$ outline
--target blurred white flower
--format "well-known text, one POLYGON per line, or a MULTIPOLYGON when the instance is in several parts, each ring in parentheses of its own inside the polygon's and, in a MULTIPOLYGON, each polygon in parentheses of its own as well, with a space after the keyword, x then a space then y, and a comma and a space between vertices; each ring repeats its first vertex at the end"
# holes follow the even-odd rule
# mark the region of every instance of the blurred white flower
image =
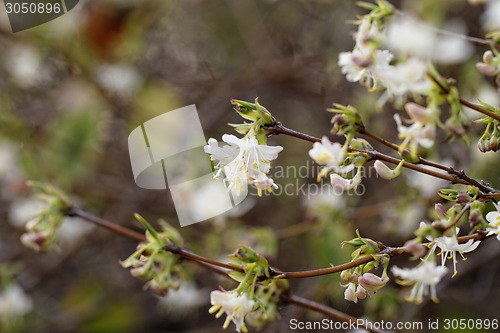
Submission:
MULTIPOLYGON (((487 84, 482 84, 477 90, 474 96, 466 97, 465 99, 470 102, 475 104, 479 101, 487 103, 493 106, 500 106, 500 94, 491 85, 487 84)), ((472 120, 476 120, 484 117, 485 116, 476 111, 465 106, 463 106, 463 110, 464 110, 468 118, 472 120)))
MULTIPOLYGON (((426 198, 432 198, 436 196, 438 189, 445 188, 448 182, 445 180, 436 178, 422 173, 411 170, 407 170, 406 174, 407 176, 407 184, 412 187, 417 188, 422 196, 426 198)), ((428 168, 431 170, 437 170, 432 168, 428 168)))
POLYGON ((133 93, 140 83, 141 77, 135 68, 129 65, 121 64, 113 64, 111 65, 102 65, 96 69, 95 73, 97 80, 102 87, 118 95, 125 97, 133 93))
POLYGON ((204 305, 206 301, 206 297, 208 296, 208 289, 198 289, 193 283, 187 282, 181 282, 180 286, 177 290, 173 289, 169 289, 167 295, 163 297, 156 297, 159 299, 158 306, 166 311, 171 319, 180 319, 187 316, 194 310, 204 305))
POLYGON ((7 50, 5 62, 6 69, 12 77, 14 82, 21 87, 26 88, 37 85, 42 79, 46 70, 41 61, 38 51, 33 47, 25 45, 16 45, 7 50))
MULTIPOLYGON (((473 47, 464 39, 457 35, 447 35, 443 33, 439 33, 439 30, 406 15, 400 15, 388 26, 386 38, 387 47, 399 55, 408 56, 414 56, 424 60, 429 60, 440 63, 449 64, 461 63, 465 61, 472 55, 473 47)), ((464 25, 455 21, 446 25, 443 29, 453 34, 465 34, 464 25)))
POLYGON ((345 208, 345 203, 346 199, 342 194, 335 191, 331 192, 332 191, 325 192, 321 190, 317 193, 308 195, 309 196, 304 196, 303 204, 308 208, 315 210, 319 207, 328 207, 335 210, 340 210, 345 208))
POLYGON ((15 283, 10 283, 5 290, 0 291, 0 319, 3 319, 3 321, 8 322, 25 315, 32 311, 33 307, 33 301, 31 297, 25 293, 23 289, 19 285, 15 283))
POLYGON ((16 147, 12 144, 5 142, 0 142, 0 184, 2 184, 0 192, 3 196, 12 197, 16 195, 12 191, 16 186, 21 184, 23 180, 23 172, 19 161, 16 147))
POLYGON ((486 5, 486 10, 481 17, 482 27, 485 31, 489 32, 500 29, 500 19, 499 21, 500 13, 500 0, 490 0, 486 5))
POLYGON ((377 78, 387 89, 387 98, 392 97, 395 99, 396 104, 401 104, 405 101, 407 96, 411 94, 416 95, 426 93, 432 86, 432 82, 427 77, 427 64, 423 61, 413 57, 402 63, 382 69, 377 68, 374 70, 377 78))
POLYGON ((247 314, 252 311, 255 301, 248 299, 246 294, 238 295, 235 291, 223 292, 216 290, 211 292, 210 299, 212 306, 209 310, 210 313, 214 313, 218 311, 215 318, 219 318, 222 314, 226 313, 227 317, 222 328, 227 328, 232 320, 236 326, 236 330, 239 332, 248 332, 244 322, 244 319, 247 314))
POLYGON ((436 291, 436 286, 447 271, 447 267, 437 266, 433 260, 426 260, 414 268, 410 269, 406 268, 400 268, 396 266, 392 266, 392 271, 395 276, 400 278, 397 282, 402 285, 413 285, 410 295, 406 300, 417 303, 421 303, 424 295, 427 295, 430 289, 431 298, 433 301, 438 302, 436 291))
MULTIPOLYGON (((47 202, 33 198, 19 198, 12 203, 9 210, 9 218, 8 220, 10 224, 18 228, 23 228, 29 221, 33 219, 47 207, 47 202)), ((78 217, 64 217, 58 231, 58 239, 64 244, 62 245, 72 246, 76 245, 78 240, 95 228, 93 224, 85 221, 78 217)))

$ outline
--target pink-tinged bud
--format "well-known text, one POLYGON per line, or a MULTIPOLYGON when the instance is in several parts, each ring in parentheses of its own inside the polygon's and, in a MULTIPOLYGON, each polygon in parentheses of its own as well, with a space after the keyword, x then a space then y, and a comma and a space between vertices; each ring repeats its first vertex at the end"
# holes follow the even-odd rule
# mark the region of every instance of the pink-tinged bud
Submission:
POLYGON ((456 199, 457 203, 466 203, 470 202, 471 199, 470 196, 467 195, 463 193, 461 193, 457 195, 456 199))
POLYGON ((498 73, 498 69, 494 67, 481 62, 477 62, 479 63, 476 63, 476 67, 481 73, 485 75, 492 76, 496 75, 498 73))
POLYGON ((47 250, 47 244, 45 244, 46 240, 47 240, 46 236, 40 233, 24 233, 21 237, 20 239, 23 245, 27 247, 32 249, 37 252, 42 252, 47 250))
POLYGON ((478 141, 478 142, 477 146, 480 152, 485 153, 487 152, 486 148, 482 140, 478 141))
POLYGON ((500 148, 500 137, 494 137, 490 139, 490 149, 495 152, 500 148))
POLYGON ((483 54, 483 62, 488 65, 491 65, 493 63, 494 57, 493 53, 490 49, 483 54))
POLYGON ((414 257, 418 258, 423 256, 425 253, 427 249, 424 245, 418 243, 413 240, 406 241, 403 247, 406 252, 411 253, 414 257))
POLYGON ((404 105, 404 107, 409 116, 415 121, 426 124, 432 121, 434 117, 433 112, 420 105, 415 103, 409 102, 404 105))
POLYGON ((474 227, 481 223, 482 221, 479 216, 479 212, 477 211, 471 211, 471 212, 469 216, 469 222, 471 227, 474 227))
POLYGON ((350 283, 344 293, 344 296, 345 300, 351 301, 357 303, 357 297, 355 291, 355 285, 350 283))
POLYGON ((381 178, 388 179, 392 179, 400 175, 400 168, 396 168, 393 170, 391 169, 385 164, 379 160, 378 160, 374 162, 374 167, 377 173, 381 178))
POLYGON ((366 273, 362 276, 358 278, 358 282, 362 287, 368 291, 374 292, 374 293, 380 289, 385 286, 389 279, 387 276, 383 278, 377 276, 377 275, 370 273, 366 273))
POLYGON ((366 289, 364 288, 360 285, 359 284, 356 290, 356 294, 357 298, 361 299, 365 299, 367 295, 366 289))
POLYGON ((352 189, 356 187, 360 184, 361 180, 360 176, 356 175, 353 179, 346 179, 337 174, 333 174, 329 177, 331 178, 331 183, 333 187, 338 188, 342 190, 348 190, 352 189))
POLYGON ((447 217, 446 211, 444 207, 441 203, 437 203, 436 205, 435 203, 435 210, 438 215, 441 218, 439 219, 443 219, 447 217))
POLYGON ((343 271, 342 271, 340 275, 340 278, 343 280, 348 281, 351 276, 351 272, 350 269, 348 269, 343 271))
POLYGON ((149 283, 149 288, 158 295, 164 297, 162 296, 166 296, 168 292, 168 287, 166 286, 162 286, 153 280, 149 283))

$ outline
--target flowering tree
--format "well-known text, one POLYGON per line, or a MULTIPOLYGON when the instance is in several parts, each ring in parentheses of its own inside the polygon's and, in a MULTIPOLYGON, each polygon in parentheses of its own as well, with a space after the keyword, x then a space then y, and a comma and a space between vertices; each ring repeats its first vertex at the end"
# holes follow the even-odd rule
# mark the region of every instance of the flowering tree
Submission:
MULTIPOLYGON (((446 162, 426 158, 441 147, 446 147, 452 140, 460 140, 470 146, 470 129, 485 131, 477 142, 477 149, 483 154, 492 154, 500 148, 500 109, 484 101, 470 102, 460 96, 460 83, 439 73, 437 65, 460 63, 472 53, 471 43, 484 47, 483 61, 476 64, 477 70, 484 75, 496 77, 496 88, 500 91, 499 33, 491 32, 485 39, 473 38, 439 29, 431 28, 402 12, 386 0, 378 0, 374 3, 359 3, 364 10, 353 23, 356 28, 353 51, 339 53, 338 66, 348 82, 358 82, 377 97, 372 106, 373 112, 383 112, 388 103, 405 110, 405 114, 395 113, 391 115, 398 138, 371 130, 372 115, 361 112, 353 105, 332 104, 331 133, 320 133, 317 137, 284 126, 280 119, 280 110, 270 111, 256 98, 253 102, 231 100, 234 109, 245 121, 231 125, 239 135, 223 134, 221 143, 211 137, 204 148, 207 163, 212 162, 215 176, 225 181, 228 191, 233 190, 240 196, 249 185, 255 189, 258 197, 264 197, 279 188, 272 169, 280 163, 280 153, 288 148, 272 143, 276 136, 287 136, 310 143, 310 150, 302 152, 305 158, 311 158, 319 168, 316 181, 326 183, 338 192, 353 193, 366 182, 368 169, 372 167, 379 177, 396 183, 408 169, 435 179, 439 187, 433 194, 438 194, 440 199, 427 202, 433 211, 426 220, 399 221, 400 225, 410 222, 412 231, 403 244, 387 244, 353 226, 351 236, 344 239, 338 246, 350 249, 350 260, 330 267, 299 271, 284 271, 260 250, 273 241, 241 245, 229 256, 231 262, 209 258, 189 249, 190 245, 176 228, 161 219, 157 230, 138 213, 135 217, 145 230, 143 234, 90 214, 83 210, 64 193, 51 185, 35 182, 30 183, 45 203, 38 214, 26 224, 26 232, 21 237, 22 243, 39 253, 57 248, 58 231, 65 217, 79 218, 139 242, 135 252, 119 263, 136 278, 145 281, 145 287, 162 297, 175 291, 192 278, 187 262, 191 261, 231 282, 227 289, 215 285, 206 302, 211 304, 209 312, 217 318, 226 315, 223 328, 232 327, 241 333, 280 320, 280 304, 291 304, 316 311, 339 322, 359 323, 357 318, 317 302, 297 296, 290 280, 338 275, 343 283, 329 283, 343 292, 345 301, 355 303, 377 298, 390 285, 410 286, 411 290, 401 289, 397 296, 410 302, 421 303, 428 297, 438 303, 437 286, 444 277, 460 274, 461 264, 458 259, 475 250, 494 236, 500 240, 500 207, 497 203, 500 192, 486 180, 475 179, 465 170, 457 170, 446 162), (471 121, 470 116, 475 113, 481 117, 471 121)), ((344 204, 336 206, 330 202, 328 219, 333 218, 331 212, 346 214, 344 204)), ((314 222, 322 219, 322 208, 315 207, 310 210, 310 219, 314 222)), ((357 326, 372 332, 379 331, 367 320, 357 326)), ((497 319, 489 322, 489 328, 498 329, 497 319)), ((5 295, 16 291, 13 285, 4 291, 5 295)), ((499 6, 494 0, 491 9, 499 6)), ((381 318, 369 318, 376 323, 381 318)), ((3 301, 0 297, 0 314, 3 301)), ((492 16, 493 9, 485 15, 492 16)))

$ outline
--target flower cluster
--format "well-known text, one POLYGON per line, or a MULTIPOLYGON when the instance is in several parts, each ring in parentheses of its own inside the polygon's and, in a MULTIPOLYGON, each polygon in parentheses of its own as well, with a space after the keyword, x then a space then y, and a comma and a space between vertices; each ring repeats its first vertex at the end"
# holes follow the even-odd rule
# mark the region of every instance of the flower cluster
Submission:
POLYGON ((220 147, 216 139, 210 138, 204 149, 207 154, 210 154, 211 160, 217 162, 215 166, 218 170, 215 176, 216 178, 223 172, 225 176, 224 180, 227 184, 229 190, 234 189, 238 195, 247 190, 247 184, 253 184, 257 189, 260 197, 265 189, 270 193, 273 187, 277 187, 272 179, 267 176, 270 170, 270 165, 271 161, 276 159, 278 155, 284 148, 280 146, 268 146, 266 142, 267 134, 265 126, 270 125, 273 121, 271 113, 259 103, 257 98, 254 103, 250 103, 238 100, 232 100, 232 104, 235 105, 235 110, 245 119, 252 121, 252 123, 234 124, 229 124, 235 128, 238 133, 246 135, 241 139, 233 135, 226 134, 222 136, 222 140, 229 145, 220 147))
POLYGON ((38 190, 40 199, 45 202, 44 209, 26 224, 26 230, 28 231, 21 236, 21 242, 26 246, 38 252, 48 251, 56 246, 57 233, 65 215, 66 210, 70 207, 71 203, 69 199, 60 191, 52 186, 34 182, 29 182, 30 186, 38 190))
POLYGON ((389 280, 387 273, 387 269, 389 264, 389 257, 386 255, 375 254, 381 250, 375 241, 363 237, 362 239, 358 232, 358 237, 349 241, 342 242, 342 246, 347 244, 355 247, 356 249, 351 256, 353 261, 373 254, 374 260, 364 265, 342 271, 340 276, 342 280, 348 281, 348 283, 341 286, 346 288, 344 295, 344 299, 357 303, 358 299, 363 299, 371 293, 375 293, 386 285, 389 280), (383 267, 383 271, 381 277, 369 272, 371 270, 376 268, 381 264, 383 267))
POLYGON ((263 190, 271 191, 273 186, 276 186, 273 180, 267 176, 270 170, 270 162, 277 158, 279 152, 284 149, 280 146, 268 146, 264 144, 259 144, 256 137, 253 135, 240 139, 233 135, 224 134, 221 139, 229 145, 220 147, 216 139, 210 138, 206 147, 205 145, 205 152, 210 154, 212 160, 217 162, 216 167, 217 171, 216 176, 223 172, 228 183, 228 190, 235 189, 238 195, 246 190, 247 184, 251 184, 256 187, 260 197, 263 190))
POLYGON ((438 113, 437 110, 433 110, 411 102, 404 105, 405 109, 410 118, 411 126, 403 126, 400 115, 395 113, 394 118, 397 124, 397 128, 399 133, 399 138, 403 140, 402 144, 398 147, 401 154, 408 146, 412 155, 416 156, 417 148, 419 146, 426 148, 430 148, 434 143, 437 117, 438 113))
POLYGON ((182 239, 178 232, 164 221, 160 219, 159 223, 163 229, 162 232, 156 232, 150 224, 136 213, 135 217, 146 229, 146 234, 147 242, 139 244, 136 251, 125 260, 121 262, 123 268, 131 267, 130 274, 136 278, 149 282, 145 285, 159 295, 166 295, 169 289, 175 289, 179 288, 181 280, 185 275, 183 269, 178 263, 178 256, 166 250, 165 247, 170 246, 182 247, 183 243, 182 239))
POLYGON ((245 317, 252 326, 261 327, 265 324, 274 320, 278 317, 277 306, 280 294, 289 288, 286 280, 271 277, 270 268, 266 259, 248 246, 242 246, 236 250, 236 252, 229 257, 235 261, 234 266, 242 268, 242 272, 236 271, 232 271, 228 274, 239 283, 238 287, 230 291, 212 291, 211 296, 211 302, 212 306, 209 310, 210 314, 217 312, 216 317, 219 318, 222 314, 226 313, 227 317, 222 328, 227 328, 231 320, 235 324, 238 332, 246 332, 245 317))
POLYGON ((380 30, 381 20, 378 16, 376 19, 372 13, 364 16, 358 23, 359 25, 355 38, 356 42, 353 51, 340 53, 338 64, 341 68, 342 73, 346 75, 347 80, 351 82, 359 82, 371 90, 377 90, 383 88, 388 89, 380 102, 383 102, 390 98, 395 98, 397 104, 402 104, 408 95, 419 95, 427 92, 432 86, 431 82, 426 78, 427 68, 426 63, 417 58, 411 57, 405 62, 392 65, 391 62, 395 57, 389 50, 381 49, 385 39, 384 33, 380 30))

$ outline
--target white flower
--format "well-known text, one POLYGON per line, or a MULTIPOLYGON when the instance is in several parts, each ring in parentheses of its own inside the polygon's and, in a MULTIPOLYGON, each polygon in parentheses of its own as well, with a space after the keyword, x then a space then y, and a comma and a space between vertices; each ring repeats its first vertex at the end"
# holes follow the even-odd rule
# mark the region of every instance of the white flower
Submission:
POLYGON ((6 289, 0 292, 0 318, 4 318, 8 321, 14 319, 14 318, 23 316, 30 312, 33 308, 33 301, 31 297, 25 293, 23 289, 18 285, 12 282, 6 289))
POLYGON ((139 84, 140 82, 140 76, 133 66, 121 64, 113 64, 111 65, 101 65, 96 71, 96 76, 97 80, 102 87, 121 96, 125 97, 128 95, 132 94, 139 84))
POLYGON ((204 298, 208 295, 208 290, 204 289, 198 289, 193 282, 181 282, 179 289, 170 289, 165 297, 156 297, 159 299, 158 306, 166 311, 170 315, 169 318, 174 319, 185 317, 191 313, 195 309, 201 306, 205 303, 204 298))
MULTIPOLYGON (((458 252, 464 260, 466 260, 463 255, 463 253, 467 253, 472 251, 476 249, 480 242, 480 241, 469 240, 468 242, 463 244, 459 244, 455 235, 447 238, 446 236, 435 238, 435 245, 441 249, 442 266, 444 266, 447 259, 453 259, 453 264, 454 272, 453 277, 457 274, 456 263, 456 252, 458 252)), ((458 233, 458 227, 457 230, 458 233)))
POLYGON ((340 284, 342 285, 340 286, 347 287, 344 293, 344 299, 352 302, 357 303, 358 299, 365 299, 366 297, 366 291, 362 286, 355 283, 349 283, 345 285, 340 284))
POLYGON ((219 318, 224 313, 226 313, 227 317, 222 328, 227 328, 231 320, 236 326, 236 330, 239 332, 248 332, 244 322, 244 319, 247 314, 252 311, 255 301, 248 299, 245 294, 239 295, 239 297, 235 291, 225 292, 215 290, 217 291, 212 291, 210 297, 212 306, 209 310, 209 313, 214 313, 220 311, 216 314, 216 318, 219 318))
POLYGON ((493 211, 488 213, 487 212, 486 219, 488 222, 490 227, 489 227, 485 230, 488 231, 488 236, 493 234, 497 235, 497 238, 500 242, 500 204, 492 203, 494 204, 497 211, 493 211))
MULTIPOLYGON (((438 63, 453 64, 466 61, 472 53, 473 49, 466 41, 458 36, 440 34, 438 30, 426 24, 406 15, 400 15, 394 22, 390 24, 387 30, 387 35, 386 42, 389 49, 395 51, 398 55, 409 56, 414 56, 424 60, 431 60, 438 63)), ((443 29, 459 34, 465 34, 463 24, 453 22, 443 29)))
POLYGON ((238 194, 245 190, 247 182, 256 185, 260 196, 264 188, 271 192, 271 186, 275 186, 273 180, 267 177, 270 167, 270 162, 277 158, 279 152, 284 149, 280 146, 274 146, 260 145, 254 135, 244 139, 240 139, 233 135, 224 134, 222 138, 223 141, 229 144, 229 146, 219 147, 216 140, 212 138, 208 140, 208 144, 204 148, 206 153, 210 154, 212 159, 219 161, 216 166, 219 170, 217 177, 222 169, 229 183, 228 190, 235 188, 238 194))
POLYGON ((401 104, 409 94, 417 95, 427 92, 432 86, 432 82, 427 77, 427 66, 425 62, 415 58, 409 58, 406 62, 384 68, 374 68, 374 74, 377 78, 387 89, 387 97, 395 97, 397 104, 401 104))
POLYGON ((425 148, 430 148, 434 144, 435 134, 435 126, 431 124, 423 124, 419 122, 415 122, 409 127, 403 125, 399 114, 395 114, 394 118, 397 124, 397 128, 399 133, 399 138, 404 140, 401 146, 405 147, 406 145, 410 144, 410 148, 415 149, 416 151, 417 145, 419 145, 425 148))
POLYGON ((500 20, 497 19, 500 17, 500 0, 493 0, 488 2, 486 10, 481 17, 482 24, 482 28, 488 32, 500 29, 500 20))
POLYGON ((375 39, 380 36, 380 32, 378 28, 378 25, 376 21, 371 22, 371 18, 365 17, 362 21, 358 28, 356 35, 355 33, 356 46, 358 49, 365 50, 371 47, 366 43, 371 40, 375 39))
POLYGON ((14 82, 21 87, 27 88, 38 85, 47 74, 47 68, 43 66, 38 51, 34 48, 30 46, 20 45, 16 45, 8 50, 5 61, 6 68, 12 77, 14 82))
POLYGON ((354 169, 354 165, 352 164, 345 166, 339 166, 344 160, 345 156, 343 146, 337 142, 333 143, 325 136, 322 139, 321 143, 317 142, 313 143, 313 148, 309 152, 309 156, 320 165, 325 165, 329 169, 337 173, 346 174, 354 169))
POLYGON ((393 57, 393 56, 388 50, 380 50, 370 51, 370 53, 355 48, 352 52, 343 52, 339 54, 339 59, 338 64, 341 68, 341 72, 346 75, 347 80, 351 82, 357 82, 359 81, 364 85, 372 89, 376 89, 377 87, 378 78, 377 73, 382 73, 390 68, 389 64, 393 57))
POLYGON ((346 75, 347 80, 351 82, 360 82, 370 88, 375 89, 377 80, 373 73, 377 69, 382 70, 388 67, 393 56, 388 50, 377 50, 375 44, 370 45, 368 41, 378 38, 380 34, 376 20, 372 23, 370 18, 367 17, 361 22, 355 35, 356 44, 352 52, 340 52, 338 64, 341 68, 341 72, 346 75))
POLYGON ((392 271, 395 276, 400 278, 397 282, 402 285, 413 285, 410 296, 406 299, 417 303, 421 303, 425 294, 426 296, 430 289, 431 298, 434 302, 438 302, 435 286, 447 272, 447 267, 437 266, 433 260, 428 260, 423 262, 414 268, 410 269, 406 268, 400 268, 396 266, 392 266, 392 271))

